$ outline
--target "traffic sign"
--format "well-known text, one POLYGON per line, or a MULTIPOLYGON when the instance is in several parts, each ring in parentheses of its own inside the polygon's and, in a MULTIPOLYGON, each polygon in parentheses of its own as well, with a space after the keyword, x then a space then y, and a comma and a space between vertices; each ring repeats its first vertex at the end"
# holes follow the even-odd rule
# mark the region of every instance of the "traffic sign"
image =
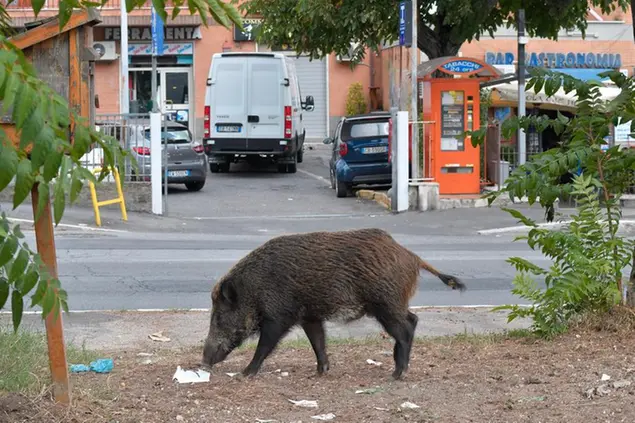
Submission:
POLYGON ((412 45, 412 0, 404 0, 399 2, 399 45, 409 47, 412 45))
POLYGON ((152 5, 151 20, 152 49, 152 56, 159 56, 163 54, 164 46, 164 23, 160 16, 157 15, 156 9, 152 5))

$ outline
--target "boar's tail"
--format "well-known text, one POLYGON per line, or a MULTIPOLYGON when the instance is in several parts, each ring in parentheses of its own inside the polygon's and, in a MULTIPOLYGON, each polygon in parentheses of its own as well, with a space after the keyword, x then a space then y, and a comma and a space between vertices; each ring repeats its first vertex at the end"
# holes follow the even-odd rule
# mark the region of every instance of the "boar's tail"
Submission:
POLYGON ((425 261, 419 258, 420 268, 424 269, 429 272, 436 276, 445 284, 455 290, 465 291, 467 289, 466 285, 457 278, 457 277, 441 273, 435 268, 425 261))

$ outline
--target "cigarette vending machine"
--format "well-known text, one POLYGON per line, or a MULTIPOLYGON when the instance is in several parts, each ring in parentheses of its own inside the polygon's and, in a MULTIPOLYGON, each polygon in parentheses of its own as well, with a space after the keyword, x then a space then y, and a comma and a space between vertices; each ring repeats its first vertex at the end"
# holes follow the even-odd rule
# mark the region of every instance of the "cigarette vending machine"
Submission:
POLYGON ((430 156, 426 160, 425 177, 434 179, 439 185, 440 195, 457 194, 479 194, 481 189, 480 182, 480 146, 474 147, 469 137, 464 137, 464 131, 479 130, 480 114, 480 82, 499 76, 500 72, 491 66, 476 59, 459 57, 446 57, 432 60, 419 66, 418 78, 423 84, 423 120, 431 123, 426 125, 424 141, 425 152, 430 156))

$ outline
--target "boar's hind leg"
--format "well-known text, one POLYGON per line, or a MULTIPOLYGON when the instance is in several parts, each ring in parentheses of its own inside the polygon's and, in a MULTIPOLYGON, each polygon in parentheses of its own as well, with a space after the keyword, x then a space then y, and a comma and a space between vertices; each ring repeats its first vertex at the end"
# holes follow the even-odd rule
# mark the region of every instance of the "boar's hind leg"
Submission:
POLYGON ((310 320, 302 323, 302 326, 314 350, 317 360, 317 372, 320 376, 329 370, 329 361, 326 353, 325 338, 325 334, 323 322, 319 320, 310 320))
POLYGON ((409 312, 405 315, 396 316, 383 311, 376 314, 377 319, 389 335, 395 339, 395 344, 393 352, 393 356, 395 363, 395 369, 392 375, 394 379, 400 379, 403 373, 408 367, 412 343, 414 338, 414 334, 417 321, 417 316, 409 312))
POLYGON ((290 325, 284 325, 280 322, 275 322, 271 320, 266 320, 261 324, 260 337, 252 360, 242 373, 245 376, 252 376, 257 374, 264 361, 275 348, 280 340, 292 326, 290 325))

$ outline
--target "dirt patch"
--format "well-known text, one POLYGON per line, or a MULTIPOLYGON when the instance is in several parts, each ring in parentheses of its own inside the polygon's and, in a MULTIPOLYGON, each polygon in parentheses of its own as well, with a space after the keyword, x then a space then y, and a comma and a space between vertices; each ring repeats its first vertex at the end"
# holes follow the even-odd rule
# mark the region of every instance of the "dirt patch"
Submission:
MULTIPOLYGON (((411 366, 403 381, 392 381, 392 343, 388 340, 379 340, 363 344, 329 345, 331 371, 326 377, 315 376, 315 357, 309 347, 284 347, 273 354, 265 363, 260 374, 251 380, 227 376, 227 372, 239 372, 251 358, 252 350, 240 350, 214 369, 210 383, 179 385, 171 380, 177 365, 191 369, 200 360, 200 351, 174 351, 158 350, 151 356, 138 356, 138 350, 115 354, 115 370, 109 375, 73 374, 74 407, 69 414, 54 410, 50 401, 33 403, 29 422, 67 421, 72 422, 254 422, 259 421, 298 422, 317 421, 312 416, 334 413, 336 422, 537 422, 591 421, 635 422, 635 359, 632 355, 635 339, 629 335, 587 333, 568 335, 551 342, 530 339, 450 338, 440 341, 418 341, 413 348, 411 366), (303 408, 288 400, 312 400, 318 402, 318 408, 303 408), (410 409, 402 407, 403 402, 415 403, 419 408, 410 409), (604 385, 589 398, 586 392, 604 385), (367 359, 383 362, 381 366, 367 363, 367 359), (609 375, 611 380, 601 381, 603 375, 609 375)), ((0 401, 0 422, 23 422, 27 416, 23 408, 8 407, 6 398, 0 401)))

